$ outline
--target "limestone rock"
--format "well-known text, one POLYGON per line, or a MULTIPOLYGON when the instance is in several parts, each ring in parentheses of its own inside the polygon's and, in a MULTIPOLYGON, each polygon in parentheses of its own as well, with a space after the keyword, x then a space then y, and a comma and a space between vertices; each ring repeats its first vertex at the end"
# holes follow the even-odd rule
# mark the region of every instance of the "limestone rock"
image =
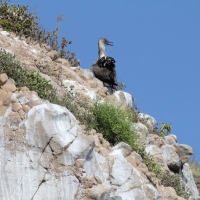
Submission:
POLYGON ((159 148, 155 145, 150 145, 146 146, 145 150, 147 154, 148 154, 154 158, 159 164, 163 164, 164 163, 162 153, 160 149, 161 148, 159 148))
POLYGON ((133 104, 132 97, 129 93, 121 91, 116 91, 114 94, 116 97, 119 103, 120 103, 125 106, 130 107, 132 107, 132 102, 133 104))
POLYGON ((186 184, 188 189, 190 190, 192 198, 196 199, 200 198, 199 193, 199 192, 195 183, 192 173, 190 169, 190 167, 186 162, 183 166, 182 173, 183 171, 184 179, 183 179, 185 183, 186 184))
POLYGON ((156 124, 156 120, 151 116, 147 114, 141 113, 139 113, 138 116, 138 120, 142 123, 148 127, 149 131, 153 131, 153 129, 154 129, 156 124))
POLYGON ((175 145, 176 143, 176 142, 173 136, 168 135, 164 137, 167 144, 171 145, 175 145))
POLYGON ((93 72, 89 69, 84 69, 83 72, 84 77, 88 80, 92 80, 94 76, 93 72))
POLYGON ((0 74, 0 86, 4 85, 8 79, 7 75, 4 73, 5 74, 0 74))
POLYGON ((165 162, 171 171, 172 170, 174 172, 178 173, 180 171, 181 165, 181 160, 177 153, 176 152, 174 146, 170 145, 163 145, 161 148, 162 155, 165 162))
POLYGON ((81 134, 79 134, 75 140, 73 142, 68 149, 67 149, 70 154, 76 159, 86 159, 86 156, 87 158, 89 152, 94 148, 94 141, 90 139, 87 135, 81 134))
POLYGON ((131 155, 129 154, 133 151, 132 150, 131 146, 130 146, 127 144, 123 142, 121 142, 119 143, 113 147, 112 146, 112 151, 116 150, 121 149, 122 151, 123 156, 126 157, 129 155, 131 155))
POLYGON ((149 134, 148 137, 148 143, 152 145, 155 145, 160 148, 161 146, 166 144, 166 142, 164 138, 159 136, 155 134, 149 134))
POLYGON ((12 111, 15 112, 19 111, 22 107, 20 103, 13 103, 12 106, 12 111))
POLYGON ((17 90, 15 89, 17 89, 15 85, 15 81, 14 80, 9 78, 6 83, 2 86, 1 87, 2 89, 8 92, 13 92, 17 90))
POLYGON ((83 93, 86 95, 92 100, 96 98, 96 94, 90 89, 82 85, 75 81, 65 80, 63 80, 62 83, 73 96, 76 96, 76 93, 82 94, 83 93))
POLYGON ((138 135, 138 141, 139 143, 145 145, 143 144, 147 144, 149 143, 149 139, 148 134, 149 133, 148 129, 145 125, 140 122, 136 122, 138 123, 134 123, 134 127, 136 128, 138 135))
POLYGON ((58 52, 57 51, 53 51, 53 50, 49 52, 48 51, 47 56, 48 56, 53 60, 57 58, 58 54, 58 52))
POLYGON ((134 151, 130 154, 130 155, 126 157, 127 161, 133 166, 135 167, 139 165, 142 161, 142 159, 140 155, 134 151))
POLYGON ((174 147, 175 145, 176 152, 179 156, 181 159, 182 163, 186 163, 190 158, 193 154, 193 150, 192 147, 188 146, 190 145, 182 144, 175 144, 174 147))
POLYGON ((109 156, 110 173, 111 177, 111 183, 115 185, 120 185, 124 184, 131 175, 132 173, 132 167, 128 161, 127 163, 127 161, 122 155, 118 153, 118 150, 114 150, 109 156), (120 177, 119 175, 120 173, 120 177))
POLYGON ((76 120, 75 118, 67 109, 57 105, 53 104, 43 104, 33 107, 28 113, 28 118, 25 123, 26 128, 27 130, 26 139, 29 145, 37 147, 43 149, 47 144, 50 140, 58 141, 60 148, 64 148, 65 147, 77 137, 78 133, 82 133, 80 127, 76 124, 76 120))
POLYGON ((177 143, 177 139, 178 140, 176 135, 172 134, 169 134, 170 138, 171 136, 177 143))

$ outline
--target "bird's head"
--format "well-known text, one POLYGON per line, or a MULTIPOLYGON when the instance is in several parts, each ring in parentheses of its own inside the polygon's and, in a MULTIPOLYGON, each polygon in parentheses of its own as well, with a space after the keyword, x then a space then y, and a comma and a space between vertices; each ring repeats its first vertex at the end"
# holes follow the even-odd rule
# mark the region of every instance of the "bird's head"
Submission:
POLYGON ((99 43, 106 45, 113 46, 113 42, 111 42, 105 38, 100 38, 99 41, 99 43))

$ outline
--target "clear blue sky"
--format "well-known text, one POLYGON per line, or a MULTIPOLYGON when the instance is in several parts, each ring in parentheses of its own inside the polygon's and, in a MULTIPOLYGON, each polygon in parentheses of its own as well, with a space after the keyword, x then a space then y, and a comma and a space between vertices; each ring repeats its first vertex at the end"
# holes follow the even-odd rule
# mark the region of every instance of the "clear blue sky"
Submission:
POLYGON ((61 15, 65 15, 65 21, 61 22, 59 33, 60 37, 64 36, 73 42, 67 49, 76 53, 76 57, 80 59, 82 68, 90 68, 91 64, 95 62, 97 58, 97 42, 100 37, 105 37, 114 43, 114 47, 107 47, 107 55, 114 57, 116 61, 118 79, 123 81, 127 86, 125 91, 129 92, 135 99, 140 111, 149 114, 154 117, 159 124, 164 123, 172 123, 172 133, 177 135, 179 143, 187 144, 193 147, 196 159, 200 160, 200 56, 200 1, 187 0, 154 0, 150 1, 140 0, 104 0, 98 1, 84 0, 86 1, 70 0, 11 0, 10 3, 25 5, 30 5, 33 13, 35 5, 37 5, 36 12, 44 28, 49 31, 53 31, 57 25, 56 17, 61 15))

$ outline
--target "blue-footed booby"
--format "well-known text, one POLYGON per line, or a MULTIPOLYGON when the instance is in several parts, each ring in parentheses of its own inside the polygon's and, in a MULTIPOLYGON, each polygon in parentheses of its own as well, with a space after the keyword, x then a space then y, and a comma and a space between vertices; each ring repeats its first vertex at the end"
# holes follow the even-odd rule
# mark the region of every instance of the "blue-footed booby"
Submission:
POLYGON ((115 64, 115 60, 111 57, 107 57, 106 54, 106 45, 114 46, 113 45, 113 43, 109 41, 105 38, 100 38, 98 41, 98 59, 95 64, 92 65, 92 68, 91 68, 96 78, 97 78, 103 82, 104 84, 104 86, 108 87, 108 90, 110 94, 117 90, 116 75, 115 64))

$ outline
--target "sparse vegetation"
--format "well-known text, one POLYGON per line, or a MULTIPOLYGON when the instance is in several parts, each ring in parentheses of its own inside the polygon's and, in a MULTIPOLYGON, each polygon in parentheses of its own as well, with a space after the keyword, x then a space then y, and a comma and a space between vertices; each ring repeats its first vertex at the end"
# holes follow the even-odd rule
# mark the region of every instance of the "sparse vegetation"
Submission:
POLYGON ((90 111, 87 104, 79 102, 67 93, 64 96, 60 97, 57 95, 56 91, 50 83, 49 81, 48 81, 40 75, 40 73, 27 69, 25 65, 16 60, 14 56, 9 53, 7 53, 3 50, 0 50, 0 74, 5 73, 9 76, 7 77, 14 79, 17 87, 27 86, 30 90, 37 92, 39 97, 45 99, 49 100, 51 103, 55 103, 66 107, 71 111, 82 124, 86 125, 86 129, 88 130, 93 128, 95 122, 94 117, 90 111))
POLYGON ((58 35, 59 25, 62 20, 64 20, 64 17, 62 16, 57 17, 58 26, 57 26, 53 32, 49 32, 45 31, 43 27, 39 24, 39 20, 37 16, 32 14, 28 12, 29 8, 29 6, 11 5, 9 5, 7 1, 0 0, 0 27, 9 32, 12 32, 20 36, 23 36, 30 39, 31 40, 40 44, 46 44, 50 46, 52 50, 54 50, 58 51, 58 57, 64 58, 68 60, 69 60, 70 64, 75 67, 79 65, 80 65, 80 61, 75 58, 75 53, 70 53, 69 51, 65 52, 65 47, 66 47, 73 42, 72 41, 68 41, 65 37, 63 37, 61 45, 59 47, 58 40, 58 35))
POLYGON ((15 57, 10 54, 5 52, 4 50, 0 50, 0 73, 5 73, 9 76, 7 77, 14 79, 16 83, 16 86, 19 87, 25 86, 29 88, 31 90, 36 91, 41 98, 48 99, 52 98, 51 99, 55 98, 56 92, 52 85, 46 79, 42 78, 40 74, 38 72, 32 71, 26 68, 23 64, 18 61, 15 60, 15 57))
POLYGON ((185 198, 186 199, 188 199, 190 195, 190 192, 186 190, 186 188, 182 180, 181 181, 181 176, 176 174, 162 173, 161 177, 160 175, 161 183, 161 184, 165 186, 166 187, 173 187, 175 190, 178 196, 181 196, 185 198))

